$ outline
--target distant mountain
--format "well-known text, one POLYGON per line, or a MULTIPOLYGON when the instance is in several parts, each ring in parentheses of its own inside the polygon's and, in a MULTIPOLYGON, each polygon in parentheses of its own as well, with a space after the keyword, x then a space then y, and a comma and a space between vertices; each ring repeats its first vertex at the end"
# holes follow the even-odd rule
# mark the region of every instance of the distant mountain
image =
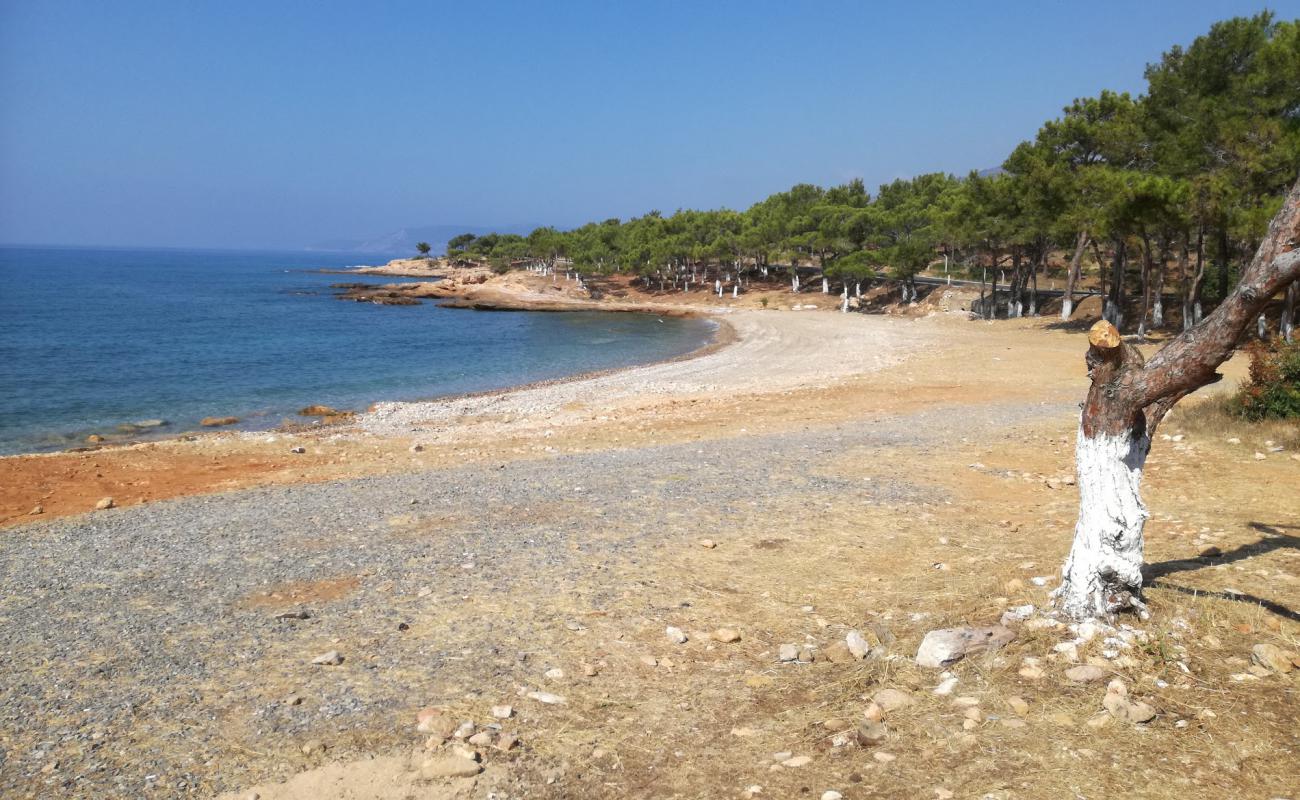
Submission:
POLYGON ((445 252, 447 240, 464 233, 482 235, 490 232, 528 234, 533 227, 514 226, 432 225, 403 228, 381 235, 364 239, 333 239, 310 245, 305 249, 316 251, 341 251, 393 256, 412 255, 416 253, 416 243, 423 241, 430 244, 435 255, 445 252))

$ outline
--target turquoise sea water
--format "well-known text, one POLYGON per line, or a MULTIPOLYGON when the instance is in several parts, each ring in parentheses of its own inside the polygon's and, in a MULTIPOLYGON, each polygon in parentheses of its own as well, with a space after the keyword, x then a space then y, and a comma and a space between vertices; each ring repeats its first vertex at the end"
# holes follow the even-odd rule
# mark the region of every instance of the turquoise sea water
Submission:
POLYGON ((28 248, 0 247, 0 453, 53 450, 79 443, 90 433, 113 434, 118 425, 154 418, 168 421, 157 436, 193 429, 204 416, 239 416, 245 428, 271 428, 310 403, 358 410, 377 400, 418 399, 498 388, 588 371, 648 362, 688 352, 709 339, 713 323, 635 314, 492 312, 439 308, 428 302, 418 306, 383 306, 335 300, 328 285, 337 282, 395 282, 391 277, 320 274, 312 270, 376 262, 376 257, 333 253, 28 248))

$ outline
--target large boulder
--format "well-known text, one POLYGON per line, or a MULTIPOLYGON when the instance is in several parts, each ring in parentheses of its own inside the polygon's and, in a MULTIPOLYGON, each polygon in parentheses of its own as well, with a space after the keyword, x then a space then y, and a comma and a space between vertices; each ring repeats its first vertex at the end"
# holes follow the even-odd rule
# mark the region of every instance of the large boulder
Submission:
POLYGON ((968 655, 992 649, 999 649, 1014 640, 1015 634, 1010 628, 1000 625, 985 627, 969 627, 933 630, 926 634, 917 652, 916 661, 920 666, 932 668, 944 668, 968 655))

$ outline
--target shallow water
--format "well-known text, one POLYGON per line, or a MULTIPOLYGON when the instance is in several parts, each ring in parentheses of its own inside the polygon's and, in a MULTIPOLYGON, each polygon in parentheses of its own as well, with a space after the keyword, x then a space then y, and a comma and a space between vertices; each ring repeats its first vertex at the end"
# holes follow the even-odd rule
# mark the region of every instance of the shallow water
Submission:
POLYGON ((419 399, 492 389, 584 372, 653 361, 688 352, 706 342, 715 326, 707 321, 632 314, 489 312, 421 306, 384 306, 335 300, 331 282, 396 282, 391 277, 324 274, 312 270, 375 262, 373 256, 334 253, 32 248, 4 247, 0 249, 0 454, 57 449, 81 442, 89 433, 114 434, 118 425, 156 418, 168 422, 156 435, 194 429, 203 416, 239 416, 245 428, 272 427, 310 403, 355 410, 379 400, 419 399))

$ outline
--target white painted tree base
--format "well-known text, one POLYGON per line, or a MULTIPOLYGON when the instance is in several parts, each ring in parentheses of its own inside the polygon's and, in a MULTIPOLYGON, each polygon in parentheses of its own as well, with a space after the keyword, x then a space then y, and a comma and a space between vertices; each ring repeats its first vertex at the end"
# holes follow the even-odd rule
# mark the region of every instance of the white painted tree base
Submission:
POLYGON ((1073 545, 1062 571, 1062 584, 1053 594, 1057 608, 1072 619, 1108 618, 1124 609, 1135 609, 1145 619, 1145 609, 1140 600, 1143 558, 1143 529, 1149 514, 1140 496, 1142 472, 1150 447, 1150 436, 1114 435, 1085 436, 1081 427, 1076 443, 1076 464, 1080 503, 1073 545))

